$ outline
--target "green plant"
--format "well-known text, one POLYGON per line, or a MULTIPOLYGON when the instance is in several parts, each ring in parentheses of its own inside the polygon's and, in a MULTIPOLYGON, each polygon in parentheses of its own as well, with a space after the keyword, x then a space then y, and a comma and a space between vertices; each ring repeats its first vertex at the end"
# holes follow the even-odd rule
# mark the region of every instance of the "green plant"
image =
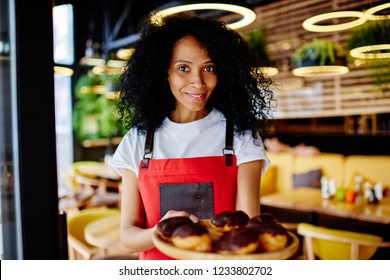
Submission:
POLYGON ((298 67, 302 65, 305 60, 309 60, 313 62, 317 62, 317 65, 327 65, 336 63, 338 60, 342 60, 346 57, 346 53, 343 49, 338 43, 324 39, 319 39, 315 38, 310 42, 306 43, 302 45, 296 50, 292 56, 292 62, 298 67))
MULTIPOLYGON (((390 44, 390 19, 383 20, 368 21, 362 25, 355 28, 349 36, 347 44, 349 51, 350 51, 356 48, 390 44)), ((372 70, 373 76, 375 79, 378 89, 382 91, 388 91, 390 88, 390 58, 377 58, 376 55, 390 55, 390 50, 387 46, 387 49, 375 50, 368 48, 364 54, 371 57, 362 60, 365 67, 372 70)))
POLYGON ((247 42, 250 49, 251 49, 252 53, 258 62, 260 67, 261 66, 263 67, 268 66, 274 66, 274 62, 271 59, 267 51, 265 41, 265 33, 261 28, 257 28, 257 29, 251 31, 245 34, 244 37, 247 42))
POLYGON ((73 126, 75 130, 77 138, 81 141, 88 139, 92 139, 105 138, 115 136, 122 136, 124 133, 124 128, 119 125, 119 114, 115 107, 116 100, 107 98, 106 94, 115 82, 116 77, 111 75, 96 75, 91 72, 89 72, 80 76, 75 85, 75 92, 76 100, 73 111, 73 126))
POLYGON ((349 50, 351 50, 358 47, 374 45, 383 44, 390 44, 390 19, 385 20, 379 20, 369 21, 353 29, 353 32, 349 36, 347 45, 349 50))

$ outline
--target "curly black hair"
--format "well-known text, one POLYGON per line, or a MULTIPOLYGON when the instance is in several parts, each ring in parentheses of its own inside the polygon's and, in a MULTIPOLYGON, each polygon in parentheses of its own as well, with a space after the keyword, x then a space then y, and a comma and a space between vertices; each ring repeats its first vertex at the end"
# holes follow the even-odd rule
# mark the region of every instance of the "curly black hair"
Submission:
POLYGON ((118 88, 120 95, 118 106, 122 122, 129 128, 136 127, 143 133, 150 129, 155 129, 161 126, 163 119, 169 115, 175 108, 175 99, 170 89, 168 81, 168 71, 174 45, 180 39, 186 36, 193 36, 207 52, 215 64, 218 82, 207 104, 208 108, 216 108, 233 122, 236 133, 242 133, 249 128, 253 135, 257 133, 261 135, 265 134, 269 127, 269 122, 273 114, 273 93, 271 89, 273 81, 256 68, 260 64, 255 59, 249 48, 247 43, 238 32, 230 29, 221 21, 187 14, 180 14, 165 17, 158 24, 149 17, 141 24, 140 38, 135 44, 135 50, 127 63, 125 72, 121 76, 118 88))

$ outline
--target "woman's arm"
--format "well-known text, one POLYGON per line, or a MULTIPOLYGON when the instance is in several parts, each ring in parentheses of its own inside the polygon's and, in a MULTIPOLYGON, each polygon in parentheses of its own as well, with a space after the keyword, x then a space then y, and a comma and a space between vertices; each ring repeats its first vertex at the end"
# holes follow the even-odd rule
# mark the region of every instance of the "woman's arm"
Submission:
MULTIPOLYGON (((145 230, 144 219, 145 221, 144 209, 138 187, 138 179, 133 171, 125 169, 122 170, 121 205, 121 241, 131 250, 135 252, 148 250, 155 247, 152 241, 152 237, 156 226, 145 230)), ((198 218, 184 211, 179 211, 169 210, 160 220, 170 217, 177 216, 188 216, 193 222, 197 222, 198 218)))
POLYGON ((239 165, 238 170, 238 175, 236 210, 241 210, 247 213, 251 217, 253 217, 260 214, 260 204, 259 200, 260 184, 261 173, 263 165, 263 160, 256 160, 239 165))
POLYGON ((131 251, 143 251, 148 250, 154 247, 152 240, 152 236, 155 228, 144 229, 144 210, 141 197, 138 188, 138 179, 135 173, 127 169, 123 169, 122 172, 121 201, 121 240, 131 251))

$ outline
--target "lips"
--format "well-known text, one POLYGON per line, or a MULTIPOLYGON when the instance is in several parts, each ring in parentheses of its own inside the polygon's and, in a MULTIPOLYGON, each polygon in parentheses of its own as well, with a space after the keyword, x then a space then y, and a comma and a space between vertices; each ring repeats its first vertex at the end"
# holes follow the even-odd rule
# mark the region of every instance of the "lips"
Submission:
POLYGON ((204 99, 206 97, 206 93, 197 94, 193 93, 190 93, 186 92, 187 95, 193 99, 200 100, 204 99))

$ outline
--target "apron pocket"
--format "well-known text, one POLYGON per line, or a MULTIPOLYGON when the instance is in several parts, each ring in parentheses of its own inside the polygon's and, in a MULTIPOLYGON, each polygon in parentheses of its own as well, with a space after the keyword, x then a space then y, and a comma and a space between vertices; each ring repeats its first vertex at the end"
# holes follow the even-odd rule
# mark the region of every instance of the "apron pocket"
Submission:
POLYGON ((214 214, 214 201, 213 184, 210 182, 203 182, 199 183, 170 183, 160 184, 160 218, 164 216, 169 210, 184 211, 195 215, 200 219, 210 219, 214 214))

